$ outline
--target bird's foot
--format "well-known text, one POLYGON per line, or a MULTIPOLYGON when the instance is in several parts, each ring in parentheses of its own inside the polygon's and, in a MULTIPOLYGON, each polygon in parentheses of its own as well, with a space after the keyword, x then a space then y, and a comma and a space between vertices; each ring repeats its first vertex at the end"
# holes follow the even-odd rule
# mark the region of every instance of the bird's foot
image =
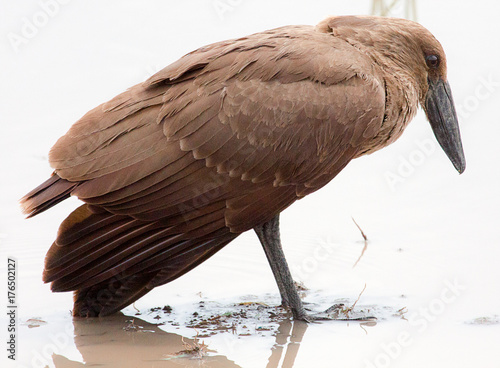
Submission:
POLYGON ((292 312, 294 320, 301 320, 306 322, 311 323, 322 321, 336 320, 345 321, 371 321, 376 320, 376 317, 368 315, 365 311, 358 312, 349 307, 347 307, 343 304, 335 304, 322 312, 316 313, 308 313, 304 307, 299 311, 292 309, 292 312))

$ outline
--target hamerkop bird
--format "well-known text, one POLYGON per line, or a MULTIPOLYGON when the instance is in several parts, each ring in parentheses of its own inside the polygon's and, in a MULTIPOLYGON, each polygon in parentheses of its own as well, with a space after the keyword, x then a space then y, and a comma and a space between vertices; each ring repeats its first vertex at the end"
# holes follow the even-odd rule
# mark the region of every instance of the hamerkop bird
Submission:
POLYGON ((43 278, 55 292, 75 291, 73 315, 86 317, 109 315, 127 306, 154 288, 176 279, 209 258, 243 232, 254 228, 262 244, 278 285, 283 304, 292 310, 294 318, 309 320, 296 290, 281 247, 278 214, 294 202, 326 185, 353 159, 379 150, 398 139, 421 105, 442 148, 460 173, 466 168, 454 104, 446 75, 446 58, 440 43, 422 26, 409 20, 359 16, 339 16, 326 19, 316 26, 287 26, 199 48, 176 61, 148 79, 87 113, 50 149, 49 162, 55 170, 51 178, 22 198, 23 211, 31 218, 73 195, 85 202, 64 220, 46 257, 43 278))

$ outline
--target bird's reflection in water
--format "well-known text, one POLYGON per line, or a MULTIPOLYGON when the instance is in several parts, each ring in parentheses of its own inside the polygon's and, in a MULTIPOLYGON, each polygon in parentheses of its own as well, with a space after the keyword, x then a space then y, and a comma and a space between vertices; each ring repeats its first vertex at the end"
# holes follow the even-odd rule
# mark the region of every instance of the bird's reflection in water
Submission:
POLYGON ((307 328, 307 323, 302 321, 291 322, 290 320, 283 320, 280 324, 276 338, 276 344, 275 348, 271 350, 271 355, 268 363, 267 368, 275 368, 280 367, 285 368, 289 368, 293 367, 295 359, 296 359, 301 342, 307 328), (281 361, 283 363, 279 365, 281 361))
MULTIPOLYGON (((74 342, 83 359, 84 363, 71 361, 62 355, 53 354, 53 362, 56 368, 66 368, 95 366, 104 367, 118 367, 122 368, 135 367, 231 367, 240 367, 222 355, 212 355, 199 359, 178 358, 168 359, 172 355, 185 349, 182 336, 174 333, 165 332, 156 325, 135 317, 120 315, 108 316, 110 317, 91 319, 74 319, 74 342)), ((184 338, 184 342, 193 343, 192 339, 184 338)))
MULTIPOLYGON (((297 321, 293 322, 289 320, 285 320, 280 323, 276 337, 276 342, 273 348, 266 368, 292 368, 298 355, 299 348, 309 323, 302 321, 297 321)), ((368 334, 368 330, 365 328, 376 326, 377 322, 374 320, 366 320, 352 321, 357 324, 368 334)))
MULTIPOLYGON (((168 358, 176 353, 185 349, 184 342, 193 343, 192 339, 184 338, 180 335, 163 331, 159 326, 138 318, 122 315, 117 315, 98 319, 74 319, 74 342, 82 357, 84 363, 73 361, 61 355, 53 354, 53 363, 56 368, 71 368, 92 366, 125 368, 130 367, 224 367, 241 367, 223 355, 210 354, 202 359, 176 358, 168 358)), ((300 344, 307 328, 307 323, 301 321, 293 322, 287 319, 280 323, 274 346, 270 350, 267 368, 292 368, 297 356, 300 344)), ((252 349, 251 343, 247 349, 252 349)), ((215 345, 208 348, 217 348, 215 345)))

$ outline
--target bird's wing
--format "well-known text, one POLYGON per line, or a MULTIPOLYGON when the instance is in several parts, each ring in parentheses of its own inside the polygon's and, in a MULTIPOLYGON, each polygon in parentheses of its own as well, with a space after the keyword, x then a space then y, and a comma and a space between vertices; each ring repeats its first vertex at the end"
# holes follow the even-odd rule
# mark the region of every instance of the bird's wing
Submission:
POLYGON ((311 27, 287 27, 235 40, 218 43, 196 50, 159 72, 144 83, 133 88, 91 111, 73 126, 50 151, 50 162, 59 176, 69 181, 82 182, 71 192, 90 204, 101 206, 113 213, 129 215, 138 219, 153 221, 163 219, 182 222, 199 217, 200 211, 217 214, 223 213, 225 225, 235 232, 243 231, 269 219, 299 198, 325 185, 376 135, 383 121, 385 93, 369 59, 351 46, 311 27))

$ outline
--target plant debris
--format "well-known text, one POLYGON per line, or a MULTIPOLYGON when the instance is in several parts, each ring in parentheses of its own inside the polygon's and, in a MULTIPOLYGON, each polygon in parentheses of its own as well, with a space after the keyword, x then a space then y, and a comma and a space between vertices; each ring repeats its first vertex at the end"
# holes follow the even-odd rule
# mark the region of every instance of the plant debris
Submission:
POLYGON ((366 288, 366 282, 364 286, 364 287, 360 293, 358 297, 351 307, 345 308, 342 312, 348 319, 349 317, 349 312, 350 314, 353 310, 358 301, 360 300, 361 296, 365 290, 366 288))
POLYGON ((47 322, 43 320, 39 317, 34 317, 36 318, 31 318, 27 320, 24 324, 27 325, 28 328, 34 328, 39 327, 43 325, 47 324, 47 322))
POLYGON ((294 284, 298 292, 301 299, 303 299, 307 296, 307 292, 309 289, 305 286, 303 282, 299 281, 294 281, 294 284))
POLYGON ((164 313, 171 313, 172 311, 172 307, 168 305, 165 305, 162 309, 164 313))
POLYGON ((474 319, 474 320, 466 322, 469 324, 478 325, 493 325, 500 324, 500 317, 497 315, 495 315, 491 317, 479 317, 474 319))
MULTIPOLYGON (((278 323, 285 319, 290 318, 289 313, 285 308, 278 306, 270 306, 262 302, 254 301, 256 302, 243 302, 231 305, 229 310, 214 303, 210 302, 199 305, 199 309, 189 314, 183 325, 189 328, 192 328, 199 332, 197 337, 209 337, 222 332, 223 333, 228 332, 235 335, 242 336, 248 336, 256 333, 261 334, 267 331, 275 332, 278 328, 278 323)), ((179 324, 174 325, 173 321, 167 321, 170 325, 174 326, 179 324)))
POLYGON ((399 317, 404 320, 408 320, 407 319, 405 316, 406 313, 408 312, 407 307, 404 307, 400 309, 395 313, 392 315, 395 316, 399 317))
POLYGON ((329 318, 328 319, 344 320, 357 321, 370 321, 377 319, 374 317, 366 316, 362 315, 366 312, 370 312, 370 309, 366 310, 360 310, 361 315, 356 317, 352 315, 354 308, 360 299, 367 286, 365 282, 364 287, 355 301, 350 307, 346 307, 344 303, 339 303, 332 306, 325 311, 329 318))
POLYGON ((127 326, 123 327, 123 331, 124 330, 128 332, 135 332, 139 331, 142 327, 143 326, 136 325, 134 322, 136 321, 133 319, 129 321, 128 320, 129 324, 127 326))
POLYGON ((193 342, 191 343, 184 341, 184 337, 181 337, 184 349, 169 356, 170 357, 182 358, 197 359, 201 359, 205 356, 207 356, 209 352, 216 352, 208 349, 208 345, 203 342, 202 340, 200 344, 199 336, 199 332, 195 329, 197 335, 193 338, 193 342))

